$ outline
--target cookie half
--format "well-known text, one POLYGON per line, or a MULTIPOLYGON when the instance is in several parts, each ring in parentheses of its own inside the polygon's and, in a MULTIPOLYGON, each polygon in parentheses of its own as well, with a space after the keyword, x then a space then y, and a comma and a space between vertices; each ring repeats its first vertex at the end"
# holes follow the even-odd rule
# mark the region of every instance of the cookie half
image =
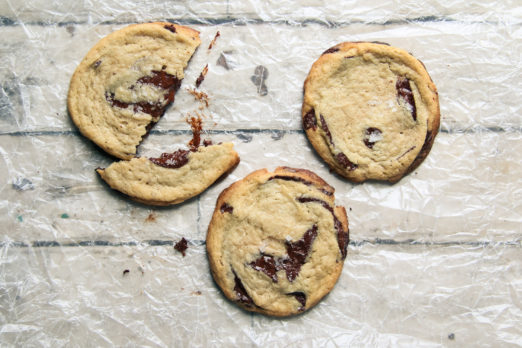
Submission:
POLYGON ((112 33, 101 40, 90 50, 77 68, 71 79, 68 97, 68 106, 69 114, 81 133, 110 154, 121 159, 131 159, 136 153, 136 148, 150 128, 163 114, 167 106, 174 101, 174 94, 179 88, 184 75, 184 68, 200 43, 199 32, 189 28, 169 23, 152 23, 132 25, 112 33))
POLYGON ((438 95, 435 86, 422 63, 405 51, 382 43, 354 42, 345 42, 328 49, 313 65, 304 84, 304 99, 302 109, 303 126, 310 142, 317 152, 334 171, 352 181, 359 182, 371 179, 395 182, 416 168, 429 153, 439 128, 440 118, 438 95))
POLYGON ((219 197, 208 230, 206 244, 211 271, 216 282, 228 298, 247 310, 275 316, 287 316, 300 313, 312 307, 333 288, 342 270, 348 244, 348 222, 345 209, 335 205, 334 189, 315 174, 307 170, 279 167, 273 173, 265 169, 256 171, 224 190, 219 197))
POLYGON ((110 187, 125 194, 134 200, 148 205, 165 206, 180 203, 201 193, 223 175, 232 170, 239 162, 239 155, 234 151, 232 142, 216 145, 212 145, 205 147, 199 147, 197 151, 179 150, 173 153, 164 153, 158 158, 148 158, 142 157, 134 158, 129 161, 123 161, 115 162, 105 169, 100 168, 96 171, 110 187))

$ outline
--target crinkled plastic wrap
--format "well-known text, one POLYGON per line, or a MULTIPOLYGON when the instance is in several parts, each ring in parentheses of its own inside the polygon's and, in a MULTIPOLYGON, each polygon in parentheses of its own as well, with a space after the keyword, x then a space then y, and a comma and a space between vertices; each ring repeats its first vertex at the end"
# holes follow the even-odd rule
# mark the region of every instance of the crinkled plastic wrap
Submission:
POLYGON ((0 343, 9 346, 331 346, 522 346, 522 160, 521 6, 514 1, 350 1, 287 1, 133 2, 129 1, 55 2, 39 0, 24 2, 6 1, 0 4, 0 222, 2 226, 0 265, 0 343), (197 197, 174 207, 153 208, 137 204, 110 190, 93 171, 114 161, 78 133, 67 115, 66 98, 70 76, 89 49, 103 36, 129 23, 166 20, 191 26, 201 32, 202 43, 189 65, 175 102, 139 148, 139 155, 156 155, 185 146, 192 136, 185 117, 199 113, 203 117, 206 134, 215 141, 233 141, 242 161, 231 174, 197 197), (347 207, 351 241, 343 272, 333 291, 312 310, 293 318, 279 319, 246 313, 224 298, 210 276, 205 247, 206 230, 219 193, 231 183, 260 168, 284 165, 313 170, 336 188, 337 203, 347 207), (303 82, 311 66, 324 50, 341 41, 383 41, 405 49, 423 61, 439 90, 442 126, 429 156, 418 169, 394 185, 372 182, 354 185, 331 173, 309 144, 301 128, 300 115, 303 82), (210 96, 209 108, 204 107, 188 92, 206 63, 210 70, 200 89, 210 96), (189 241, 185 258, 172 246, 183 237, 189 241), (218 30, 221 34, 211 51, 207 48, 218 30))

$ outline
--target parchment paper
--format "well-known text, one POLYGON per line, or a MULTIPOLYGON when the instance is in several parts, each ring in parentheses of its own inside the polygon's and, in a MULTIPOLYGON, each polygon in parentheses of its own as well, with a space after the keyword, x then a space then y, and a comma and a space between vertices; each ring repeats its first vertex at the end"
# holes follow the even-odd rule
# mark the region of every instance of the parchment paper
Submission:
POLYGON ((3 233, 0 244, 0 343, 10 346, 318 346, 522 346, 522 259, 521 255, 522 189, 521 80, 522 6, 515 1, 349 1, 259 2, 252 1, 170 2, 94 1, 82 4, 43 1, 15 2, 8 0, 0 4, 0 221, 3 233), (107 166, 114 160, 81 136, 68 117, 65 101, 70 77, 85 54, 100 38, 129 24, 159 20, 184 24, 201 31, 202 44, 190 63, 176 100, 140 147, 138 155, 153 156, 185 146, 192 136, 184 117, 201 113, 206 133, 214 142, 233 141, 242 159, 235 171, 196 198, 172 208, 153 208, 137 204, 110 190, 95 174, 95 168, 107 166), (337 202, 348 210, 351 242, 343 272, 333 291, 314 309, 287 320, 246 313, 222 297, 209 272, 205 249, 206 229, 220 191, 260 167, 271 169, 283 165, 313 170, 336 189, 337 202), (302 84, 312 64, 323 51, 342 41, 384 41, 407 50, 424 62, 439 91, 442 128, 426 161, 415 171, 395 185, 372 182, 354 185, 330 172, 308 143, 301 127, 302 84), (209 95, 211 105, 203 109, 189 92, 206 63, 210 70, 200 89, 209 95), (190 243, 185 258, 172 246, 184 236, 190 243), (206 49, 218 30, 221 34, 211 51, 206 49))

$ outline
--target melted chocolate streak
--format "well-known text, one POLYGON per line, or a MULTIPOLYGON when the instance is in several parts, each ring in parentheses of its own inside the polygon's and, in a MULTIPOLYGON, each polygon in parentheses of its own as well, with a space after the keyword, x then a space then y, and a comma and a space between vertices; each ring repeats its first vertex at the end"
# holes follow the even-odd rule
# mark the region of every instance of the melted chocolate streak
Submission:
POLYGON ((162 153, 159 158, 149 158, 150 161, 157 165, 167 168, 179 168, 187 164, 189 160, 188 156, 190 151, 181 149, 171 153, 162 153))
MULTIPOLYGON (((341 164, 344 168, 348 168, 350 171, 355 170, 358 166, 358 165, 350 161, 347 156, 343 153, 339 151, 334 157, 339 164, 341 164)), ((321 123, 321 127, 326 134, 327 138, 334 148, 335 147, 335 143, 333 141, 332 136, 330 132, 326 122, 322 114, 320 116, 321 123)))
POLYGON ((299 303, 301 304, 301 307, 298 308, 299 311, 304 311, 306 304, 307 297, 306 296, 303 292, 291 292, 293 293, 289 293, 286 295, 293 296, 294 296, 299 303))
POLYGON ((247 305, 247 306, 251 306, 255 305, 255 304, 253 300, 248 294, 241 281, 238 277, 234 270, 232 270, 232 271, 234 275, 234 281, 235 283, 234 290, 237 296, 237 300, 247 305))
POLYGON ((175 92, 179 89, 181 82, 178 78, 163 71, 152 71, 152 75, 143 77, 137 80, 138 83, 147 84, 152 84, 165 90, 163 101, 153 102, 144 101, 136 103, 129 103, 120 101, 114 98, 114 94, 107 91, 105 93, 105 97, 107 101, 112 107, 127 108, 132 105, 134 112, 141 112, 149 114, 154 117, 158 117, 163 115, 167 106, 174 101, 175 92))
POLYGON ((330 142, 334 147, 335 145, 332 138, 331 134, 324 118, 322 114, 320 116, 321 123, 321 127, 326 134, 330 142))
POLYGON ((327 54, 334 53, 340 50, 338 47, 334 47, 330 48, 323 52, 322 55, 327 54))
POLYGON ((345 259, 347 254, 347 248, 349 240, 349 236, 348 232, 343 230, 342 224, 336 216, 332 207, 326 202, 322 200, 316 198, 308 197, 298 197, 297 200, 301 203, 308 203, 310 202, 319 203, 332 214, 334 221, 334 226, 337 231, 337 236, 339 248, 341 252, 342 259, 345 259))
POLYGON ((277 272, 281 270, 285 271, 289 282, 293 282, 297 277, 303 264, 304 264, 311 248, 311 246, 316 237, 318 232, 317 225, 313 225, 311 229, 307 230, 301 239, 295 242, 286 241, 285 245, 287 252, 287 256, 275 259, 274 256, 266 254, 261 254, 261 257, 248 264, 253 268, 264 273, 271 278, 274 283, 278 282, 277 272))
MULTIPOLYGON (((279 175, 275 175, 275 176, 269 178, 268 181, 270 181, 276 179, 288 181, 300 182, 307 186, 311 186, 312 182, 306 180, 300 177, 290 176, 279 175)), ((333 192, 325 190, 326 189, 317 189, 321 192, 328 196, 332 196, 333 192)))

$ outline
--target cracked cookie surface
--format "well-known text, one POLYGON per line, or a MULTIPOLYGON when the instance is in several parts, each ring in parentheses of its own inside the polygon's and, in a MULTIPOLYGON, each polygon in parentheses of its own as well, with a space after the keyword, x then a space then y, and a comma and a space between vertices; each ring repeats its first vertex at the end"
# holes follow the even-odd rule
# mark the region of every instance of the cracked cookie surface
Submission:
POLYGON ((414 169, 422 162, 429 152, 439 128, 440 114, 436 88, 422 63, 405 51, 382 43, 356 42, 345 42, 326 50, 318 60, 314 63, 304 84, 304 99, 302 109, 302 122, 309 141, 318 153, 334 171, 352 181, 360 182, 370 179, 395 182, 414 169))
POLYGON ((106 183, 112 188, 123 193, 135 201, 150 205, 164 206, 180 203, 201 193, 221 177, 233 169, 239 162, 239 155, 234 151, 232 142, 200 147, 195 151, 179 150, 172 153, 165 153, 157 158, 148 158, 144 157, 134 158, 128 161, 115 162, 105 169, 100 168, 96 171, 106 183))
POLYGON ((348 222, 345 209, 335 205, 334 189, 315 174, 307 170, 279 167, 273 173, 265 169, 256 171, 224 190, 218 198, 213 216, 209 226, 206 242, 210 266, 214 278, 227 298, 247 310, 275 316, 287 316, 300 313, 314 306, 332 289, 341 273, 348 246, 348 222))
POLYGON ((120 159, 131 159, 136 153, 136 148, 153 124, 159 121, 167 106, 174 101, 174 95, 179 88, 184 75, 184 69, 200 42, 199 33, 193 29, 169 23, 151 23, 131 25, 110 34, 101 40, 90 50, 77 68, 71 79, 68 96, 68 108, 70 116, 82 134, 91 140, 108 153, 120 159))

